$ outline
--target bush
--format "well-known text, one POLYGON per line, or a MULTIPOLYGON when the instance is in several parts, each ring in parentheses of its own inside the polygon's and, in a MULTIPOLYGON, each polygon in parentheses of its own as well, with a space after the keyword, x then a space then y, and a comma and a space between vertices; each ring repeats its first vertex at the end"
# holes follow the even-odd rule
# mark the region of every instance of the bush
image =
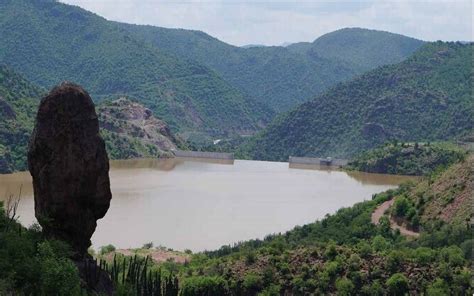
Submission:
POLYGON ((432 249, 425 247, 420 247, 415 250, 415 261, 419 263, 419 264, 423 264, 425 265, 431 263, 435 258, 435 253, 432 249))
POLYGON ((464 254, 462 249, 456 246, 448 246, 450 247, 446 247, 441 250, 441 258, 450 265, 453 266, 461 266, 464 262, 464 254))
POLYGON ((393 275, 386 281, 386 285, 388 289, 389 294, 392 295, 397 296, 401 296, 405 295, 408 291, 409 287, 408 284, 408 280, 404 275, 400 273, 397 273, 393 275))
POLYGON ((114 246, 110 244, 105 246, 100 247, 100 252, 99 250, 100 255, 104 255, 114 251, 116 250, 115 246, 114 246))
POLYGON ((52 246, 47 242, 43 242, 38 247, 39 251, 41 276, 42 290, 42 295, 80 295, 81 292, 80 287, 80 280, 77 268, 69 259, 58 257, 54 252, 52 246))
POLYGON ((275 285, 273 284, 269 286, 260 293, 257 295, 262 296, 279 296, 280 294, 281 287, 279 285, 275 285))
POLYGON ((263 278, 260 276, 256 274, 252 273, 248 273, 244 278, 243 282, 243 286, 247 294, 254 294, 263 289, 263 278))
POLYGON ((389 248, 389 244, 387 240, 382 236, 380 235, 378 235, 374 237, 372 241, 372 246, 374 250, 379 252, 382 251, 386 250, 389 248))
POLYGON ((337 280, 336 281, 336 285, 335 283, 337 293, 338 295, 342 295, 344 296, 353 294, 354 288, 354 284, 349 279, 345 278, 341 278, 337 280))
POLYGON ((410 204, 407 198, 402 196, 397 198, 396 199, 393 206, 393 215, 399 217, 404 217, 406 216, 408 211, 410 208, 410 204))
POLYGON ((228 293, 228 286, 226 281, 222 277, 216 276, 211 277, 209 276, 196 276, 186 278, 182 281, 181 292, 182 296, 208 295, 224 295, 228 293))
POLYGON ((144 249, 149 249, 153 248, 153 242, 148 242, 150 243, 146 243, 141 247, 144 249))
POLYGON ((443 280, 439 278, 438 277, 427 289, 427 296, 441 296, 448 295, 450 294, 450 290, 448 284, 443 280))

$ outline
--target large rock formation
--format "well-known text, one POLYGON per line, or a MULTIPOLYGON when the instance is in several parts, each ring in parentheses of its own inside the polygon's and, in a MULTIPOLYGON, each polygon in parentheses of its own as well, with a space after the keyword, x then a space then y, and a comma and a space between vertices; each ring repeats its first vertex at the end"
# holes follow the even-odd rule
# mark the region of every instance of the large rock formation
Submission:
POLYGON ((69 83, 64 83, 54 88, 46 97, 41 100, 33 133, 30 140, 28 156, 28 166, 33 179, 35 203, 35 214, 46 236, 61 239, 71 244, 78 258, 85 255, 90 244, 90 239, 96 227, 96 221, 105 215, 109 207, 111 196, 109 177, 109 164, 104 142, 99 133, 99 124, 94 105, 88 93, 79 86, 69 83))

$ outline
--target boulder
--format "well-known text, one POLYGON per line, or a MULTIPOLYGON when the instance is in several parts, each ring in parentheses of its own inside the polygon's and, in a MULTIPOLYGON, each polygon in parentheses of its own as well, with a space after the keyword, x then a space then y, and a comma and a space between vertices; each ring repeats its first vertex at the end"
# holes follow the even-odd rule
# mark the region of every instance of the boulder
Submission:
POLYGON ((95 230, 98 219, 103 218, 109 208, 111 197, 109 174, 109 162, 104 142, 99 133, 99 124, 94 104, 89 95, 84 89, 77 85, 65 82, 55 88, 45 97, 41 101, 37 115, 35 126, 29 143, 28 160, 29 170, 33 178, 33 183, 35 206, 35 215, 44 232, 47 237, 60 239, 69 243, 75 252, 75 258, 87 257, 87 249, 91 244, 90 239, 95 230))

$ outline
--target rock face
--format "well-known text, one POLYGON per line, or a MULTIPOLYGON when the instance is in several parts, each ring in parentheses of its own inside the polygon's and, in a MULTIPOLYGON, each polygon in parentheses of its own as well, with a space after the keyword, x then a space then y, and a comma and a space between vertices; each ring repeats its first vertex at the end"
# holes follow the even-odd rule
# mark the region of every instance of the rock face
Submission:
POLYGON ((109 208, 111 197, 109 174, 109 164, 104 142, 99 133, 99 124, 94 105, 88 93, 79 86, 69 83, 63 83, 55 88, 45 97, 41 100, 33 133, 30 140, 28 156, 28 166, 33 179, 35 206, 35 215, 43 229, 46 236, 61 239, 71 244, 78 257, 86 255, 87 249, 90 245, 90 239, 97 225, 96 221, 104 216, 109 208))
POLYGON ((108 150, 112 158, 123 159, 141 157, 173 157, 172 150, 184 145, 181 140, 173 135, 165 122, 153 116, 152 110, 146 108, 142 105, 124 98, 105 103, 98 107, 99 119, 99 123, 104 132, 108 150))

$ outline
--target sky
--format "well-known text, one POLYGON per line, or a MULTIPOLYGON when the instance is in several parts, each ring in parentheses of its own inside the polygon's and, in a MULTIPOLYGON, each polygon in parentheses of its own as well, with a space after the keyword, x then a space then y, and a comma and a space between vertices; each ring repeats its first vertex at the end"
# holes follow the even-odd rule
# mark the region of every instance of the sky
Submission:
POLYGON ((315 0, 309 1, 301 0, 297 1, 227 0, 210 0, 206 1, 190 0, 184 1, 156 0, 61 0, 61 2, 79 6, 111 20, 136 24, 144 24, 170 28, 183 28, 203 31, 225 42, 239 46, 251 44, 276 45, 305 41, 312 41, 323 34, 346 27, 360 27, 393 32, 428 41, 442 40, 447 41, 473 41, 473 19, 474 9, 472 0, 428 1, 401 0, 397 1, 321 1, 315 0))

